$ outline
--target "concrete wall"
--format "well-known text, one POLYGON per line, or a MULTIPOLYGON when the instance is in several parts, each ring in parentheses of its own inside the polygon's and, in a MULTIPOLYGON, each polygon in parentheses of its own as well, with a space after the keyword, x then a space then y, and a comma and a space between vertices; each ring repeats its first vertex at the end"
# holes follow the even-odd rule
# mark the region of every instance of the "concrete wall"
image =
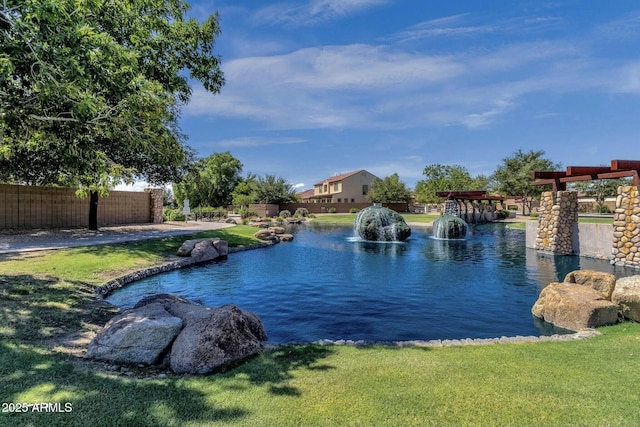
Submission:
MULTIPOLYGON (((613 225, 609 224, 599 224, 579 223, 577 232, 573 237, 573 244, 576 255, 593 258, 606 259, 610 260, 612 255, 612 249, 611 244, 613 232, 613 225)), ((525 243, 527 248, 535 249, 538 224, 537 221, 526 221, 526 239, 525 243)))
MULTIPOLYGON (((289 203, 280 205, 280 210, 289 210, 293 215, 297 208, 305 208, 311 213, 315 214, 328 213, 330 208, 335 208, 337 213, 349 213, 350 209, 355 208, 360 210, 373 205, 369 202, 364 203, 289 203)), ((390 204, 383 204, 383 206, 398 212, 408 212, 408 203, 392 203, 390 204)))

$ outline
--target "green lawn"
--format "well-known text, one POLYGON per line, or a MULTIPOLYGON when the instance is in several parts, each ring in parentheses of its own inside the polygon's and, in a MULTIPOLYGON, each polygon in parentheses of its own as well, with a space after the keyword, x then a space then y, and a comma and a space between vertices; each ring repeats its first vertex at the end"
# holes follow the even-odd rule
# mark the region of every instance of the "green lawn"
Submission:
MULTIPOLYGON (((133 367, 130 375, 106 371, 101 363, 83 362, 61 351, 60 338, 70 333, 81 332, 105 321, 112 313, 92 299, 93 289, 108 277, 155 262, 176 249, 184 237, 131 244, 44 252, 29 256, 9 256, 0 261, 0 401, 5 402, 30 402, 71 403, 71 413, 0 413, 0 425, 69 426, 195 426, 218 425, 271 426, 359 425, 392 426, 490 425, 617 426, 637 425, 640 415, 640 371, 636 366, 640 348, 640 324, 627 323, 601 329, 603 336, 583 341, 442 348, 362 348, 308 345, 290 346, 267 352, 228 372, 204 377, 167 375, 166 379, 133 367)), ((239 226, 206 234, 223 233, 237 244, 251 243, 254 228, 239 226)))

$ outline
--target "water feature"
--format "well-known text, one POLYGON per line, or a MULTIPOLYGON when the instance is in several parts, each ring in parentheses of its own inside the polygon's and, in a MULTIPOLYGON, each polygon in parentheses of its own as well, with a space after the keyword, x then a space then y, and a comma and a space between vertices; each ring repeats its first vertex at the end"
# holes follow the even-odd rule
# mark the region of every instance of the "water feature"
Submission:
POLYGON ((590 268, 602 271, 638 273, 633 270, 610 266, 607 261, 573 257, 553 257, 524 247, 524 231, 506 229, 502 223, 470 227, 466 240, 435 240, 427 228, 414 228, 411 238, 404 242, 371 242, 353 238, 353 228, 322 225, 293 227, 294 241, 267 248, 232 254, 225 260, 207 265, 176 270, 139 281, 111 294, 107 300, 128 309, 144 296, 163 292, 174 293, 207 305, 219 306, 232 303, 260 315, 271 341, 278 343, 307 342, 323 339, 344 339, 380 341, 476 338, 549 334, 555 330, 550 325, 534 320, 530 311, 542 288, 551 282, 561 280, 569 271, 590 268))
POLYGON ((370 241, 405 241, 411 234, 411 230, 406 223, 403 217, 393 210, 376 205, 362 209, 357 215, 354 224, 354 230, 362 239, 370 241))
POLYGON ((433 228, 433 236, 438 239, 464 239, 466 235, 468 227, 467 223, 456 215, 460 212, 456 202, 452 200, 446 200, 445 205, 444 214, 439 217, 434 221, 433 228))
POLYGON ((434 221, 433 226, 433 237, 439 239, 464 239, 466 235, 468 227, 465 221, 456 216, 448 214, 443 214, 434 221))

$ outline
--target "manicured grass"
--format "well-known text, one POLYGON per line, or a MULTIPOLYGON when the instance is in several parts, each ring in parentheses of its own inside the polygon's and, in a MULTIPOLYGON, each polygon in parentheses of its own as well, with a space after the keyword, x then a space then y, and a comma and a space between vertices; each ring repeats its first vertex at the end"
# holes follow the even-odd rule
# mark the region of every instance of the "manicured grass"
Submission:
POLYGON ((7 342, 0 344, 0 374, 3 378, 2 399, 6 402, 71 402, 74 412, 51 414, 2 414, 0 425, 18 425, 111 426, 115 425, 164 426, 242 425, 247 426, 339 426, 350 425, 401 426, 505 426, 551 425, 555 426, 636 425, 640 415, 640 392, 636 386, 640 380, 637 357, 640 347, 640 324, 627 324, 603 329, 605 336, 577 342, 498 345, 477 347, 431 348, 362 348, 308 345, 286 347, 266 353, 235 369, 220 375, 135 379, 102 372, 94 367, 78 365, 36 346, 7 342))
POLYGON ((582 223, 587 223, 608 224, 613 224, 613 218, 609 217, 597 218, 599 217, 580 217, 579 216, 578 221, 582 223))
MULTIPOLYGON (((0 425, 97 426, 198 426, 215 425, 274 426, 349 425, 402 426, 456 425, 465 426, 596 425, 635 426, 640 418, 640 371, 636 366, 640 347, 640 324, 628 323, 600 329, 604 335, 586 341, 441 348, 362 348, 308 345, 290 346, 269 351, 226 373, 203 377, 170 375, 165 379, 133 367, 131 376, 105 371, 100 363, 80 362, 74 357, 55 351, 60 337, 102 324, 112 313, 92 299, 93 289, 109 275, 158 262, 164 254, 172 253, 185 237, 105 247, 63 250, 24 257, 8 257, 0 262, 0 402, 43 402, 71 404, 72 413, 0 413, 0 425)), ((239 226, 206 234, 224 234, 242 245, 251 242, 255 228, 239 226)))
POLYGON ((437 214, 402 214, 406 222, 423 223, 431 223, 441 215, 437 214))

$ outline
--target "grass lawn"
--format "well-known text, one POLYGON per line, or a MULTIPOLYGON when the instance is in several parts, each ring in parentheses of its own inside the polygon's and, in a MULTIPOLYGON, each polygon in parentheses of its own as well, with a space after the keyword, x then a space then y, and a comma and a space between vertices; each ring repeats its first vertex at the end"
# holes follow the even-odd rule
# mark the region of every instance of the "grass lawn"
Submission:
MULTIPOLYGON (((195 426, 218 425, 268 426, 355 425, 395 426, 490 425, 619 426, 636 425, 640 417, 640 371, 636 365, 640 350, 640 324, 627 323, 601 329, 603 336, 583 341, 499 345, 476 347, 422 348, 349 347, 306 345, 290 346, 267 352, 228 372, 209 376, 153 376, 133 367, 129 375, 106 371, 101 363, 87 362, 62 351, 60 337, 89 330, 104 322, 112 313, 92 299, 92 290, 110 276, 157 262, 165 255, 173 252, 185 237, 128 244, 37 253, 29 256, 9 256, 0 260, 0 402, 59 403, 66 413, 0 413, 0 426, 195 426)), ((213 232, 239 244, 252 243, 254 228, 240 226, 213 232)))

